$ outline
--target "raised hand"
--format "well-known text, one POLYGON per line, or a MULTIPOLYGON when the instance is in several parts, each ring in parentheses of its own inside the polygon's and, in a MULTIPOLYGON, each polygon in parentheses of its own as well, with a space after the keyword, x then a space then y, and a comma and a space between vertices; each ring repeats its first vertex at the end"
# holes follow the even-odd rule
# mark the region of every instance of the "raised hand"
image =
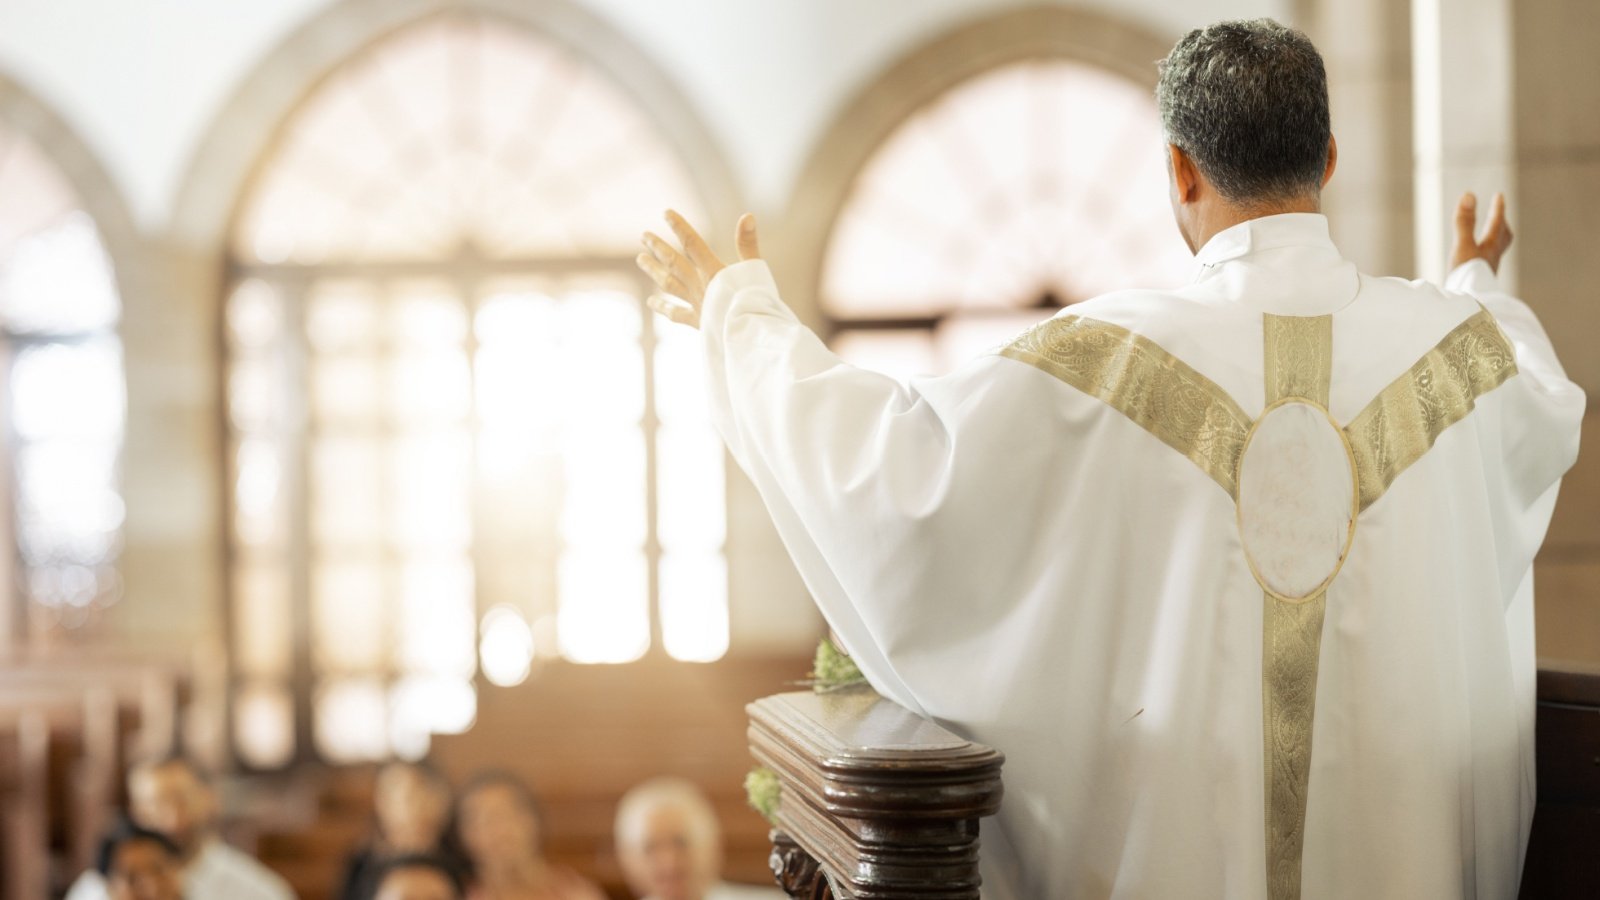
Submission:
MULTIPOLYGON (((706 287, 724 265, 694 228, 678 212, 667 210, 665 217, 682 249, 651 232, 644 233, 642 240, 645 250, 636 257, 637 264, 652 280, 660 291, 649 298, 649 306, 673 322, 698 327, 706 287)), ((754 217, 747 213, 738 220, 735 239, 740 261, 760 258, 754 217)))
POLYGON ((1456 238, 1452 254, 1451 269, 1473 259, 1484 259, 1496 273, 1501 258, 1512 243, 1513 235, 1505 216, 1505 201, 1503 193, 1496 193, 1492 201, 1487 223, 1481 237, 1475 235, 1476 225, 1477 200, 1474 194, 1467 192, 1459 202, 1455 217, 1456 238))

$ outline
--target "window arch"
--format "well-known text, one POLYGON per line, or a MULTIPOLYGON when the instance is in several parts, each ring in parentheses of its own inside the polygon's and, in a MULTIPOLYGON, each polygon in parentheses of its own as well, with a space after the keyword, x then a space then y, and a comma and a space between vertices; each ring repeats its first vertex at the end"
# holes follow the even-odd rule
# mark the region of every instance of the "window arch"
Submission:
POLYGON ((819 146, 796 191, 791 220, 816 238, 800 237, 798 265, 836 349, 853 361, 903 377, 942 372, 1066 305, 1117 288, 1179 284, 1192 263, 1169 211, 1152 61, 1165 53, 1165 42, 1091 13, 1060 8, 1018 12, 960 30, 906 57, 856 100, 819 146))
POLYGON ((50 644, 91 625, 123 595, 118 563, 122 551, 125 508, 120 485, 127 402, 121 337, 122 294, 101 227, 103 217, 113 230, 131 228, 103 174, 64 126, 18 87, 0 79, 0 212, 0 387, 4 401, 4 489, 0 491, 0 530, 12 547, 0 565, 0 644, 50 644))
POLYGON ((231 235, 227 309, 235 742, 245 763, 269 768, 314 750, 334 762, 422 754, 431 735, 471 726, 478 674, 495 684, 520 682, 538 655, 594 663, 631 661, 657 646, 678 660, 715 660, 728 645, 723 453, 700 397, 692 336, 656 329, 642 302, 648 286, 633 266, 639 231, 669 205, 702 215, 707 203, 673 143, 610 76, 550 37, 497 14, 458 10, 407 22, 338 65, 285 121, 240 208, 231 235))

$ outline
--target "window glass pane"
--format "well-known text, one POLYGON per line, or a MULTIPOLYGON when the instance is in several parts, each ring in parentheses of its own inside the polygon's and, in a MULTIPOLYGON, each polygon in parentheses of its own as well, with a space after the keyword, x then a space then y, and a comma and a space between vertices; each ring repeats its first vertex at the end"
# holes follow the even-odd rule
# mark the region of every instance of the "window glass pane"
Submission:
POLYGON ((229 416, 234 427, 242 431, 267 431, 281 426, 284 421, 284 400, 282 388, 282 373, 274 359, 263 356, 234 358, 228 374, 228 394, 229 416))
POLYGON ((371 546, 382 539, 386 523, 386 499, 383 493, 384 454, 378 441, 369 438, 328 436, 312 445, 311 471, 313 535, 317 541, 345 547, 371 546))
POLYGON ((313 640, 314 659, 319 671, 349 673, 375 672, 384 669, 389 661, 389 648, 393 635, 386 600, 387 591, 383 570, 375 563, 352 562, 326 562, 315 567, 312 580, 313 640))
POLYGON ((660 608, 663 644, 669 654, 678 660, 704 662, 720 659, 728 650, 729 636, 726 562, 721 554, 669 554, 660 561, 660 608))
POLYGON ((394 507, 391 529, 395 540, 405 547, 417 549, 464 549, 471 539, 470 440, 465 432, 413 432, 393 443, 390 494, 394 507))
POLYGON ((703 337, 690 328, 675 327, 657 328, 657 342, 655 352, 655 405, 659 420, 668 424, 682 422, 695 423, 710 422, 703 337))
POLYGON ((650 636, 645 560, 640 554, 589 552, 568 554, 560 561, 559 578, 558 634, 562 655, 576 663, 623 663, 639 658, 648 649, 650 636))
POLYGON ((8 248, 0 248, 0 316, 10 331, 64 334, 110 329, 118 320, 119 304, 110 263, 91 219, 83 212, 73 212, 53 226, 24 237, 8 248))
POLYGON ((275 768, 288 764, 292 759, 294 748, 293 704, 291 694, 283 684, 274 682, 251 682, 242 686, 233 698, 234 736, 239 755, 246 764, 259 768, 275 768))
POLYGON ((69 563, 91 566, 112 560, 117 554, 124 508, 114 482, 118 449, 115 445, 79 440, 52 440, 27 444, 15 450, 18 479, 17 511, 19 548, 24 562, 32 567, 69 563))
POLYGON ((273 561, 237 564, 234 574, 233 621, 234 657, 238 670, 247 675, 287 678, 292 662, 292 607, 286 567, 273 561))
POLYGON ((390 369, 390 413, 394 418, 414 423, 433 421, 452 422, 466 418, 470 408, 470 378, 465 353, 458 351, 409 352, 393 360, 390 369))
POLYGON ((509 687, 522 683, 530 673, 535 650, 532 632, 525 618, 513 606, 499 605, 489 610, 483 618, 480 628, 479 653, 482 669, 487 680, 496 686, 509 687))
POLYGON ((377 357, 365 356, 320 357, 311 367, 311 387, 313 411, 319 419, 325 422, 371 427, 377 423, 384 408, 382 404, 383 390, 380 366, 377 357))
POLYGON ((564 436, 564 492, 559 532, 570 546, 601 546, 627 549, 643 547, 646 530, 645 459, 642 433, 636 428, 572 428, 564 436))
POLYGON ((475 667, 475 611, 473 571, 465 557, 411 560, 403 569, 401 594, 402 624, 399 640, 399 662, 408 671, 470 679, 475 667))
POLYGON ((283 326, 283 310, 277 292, 265 282, 255 279, 241 282, 235 289, 227 304, 228 335, 238 349, 249 351, 266 347, 274 343, 281 335, 283 326))
POLYGON ((363 281, 332 280, 316 283, 307 297, 305 329, 312 347, 320 353, 370 353, 379 345, 381 336, 378 298, 374 286, 363 281))
POLYGON ((115 442, 121 433, 125 414, 120 344, 114 337, 104 336, 73 344, 45 344, 23 348, 15 357, 11 383, 13 427, 24 441, 63 437, 115 442))
POLYGON ((433 675, 409 675, 398 680, 391 692, 391 739, 398 754, 404 755, 405 748, 416 746, 432 734, 456 734, 464 732, 474 724, 477 708, 475 691, 470 681, 464 678, 433 675))
POLYGON ((283 491, 283 462, 280 448, 274 440, 260 438, 246 438, 238 442, 235 451, 234 499, 235 537, 240 543, 261 547, 284 547, 287 539, 283 491))
POLYGON ((726 523, 723 459, 723 446, 720 438, 709 429, 680 426, 663 426, 657 434, 658 539, 668 553, 683 550, 717 550, 723 545, 726 523))
POLYGON ((429 282, 409 282, 398 287, 389 303, 391 337, 397 346, 405 348, 436 349, 456 347, 464 341, 467 327, 466 314, 463 304, 446 285, 429 282))
POLYGON ((630 296, 608 292, 571 295, 562 303, 562 341, 557 364, 563 384, 572 386, 560 392, 565 420, 571 423, 621 422, 634 424, 642 418, 644 399, 643 355, 639 341, 640 311, 638 300, 630 296))
POLYGON ((387 756, 389 750, 387 696, 382 681, 374 677, 332 679, 324 683, 314 699, 315 744, 323 757, 334 763, 354 763, 380 760, 387 756))

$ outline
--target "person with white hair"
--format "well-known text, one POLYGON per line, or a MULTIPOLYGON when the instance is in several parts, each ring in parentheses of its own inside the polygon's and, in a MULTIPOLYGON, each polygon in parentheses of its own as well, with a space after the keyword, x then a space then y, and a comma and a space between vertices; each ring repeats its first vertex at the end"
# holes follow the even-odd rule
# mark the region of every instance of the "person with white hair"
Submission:
POLYGON ((779 890, 732 885, 721 881, 723 850, 720 825, 711 804, 701 790, 685 779, 662 777, 649 780, 632 788, 620 801, 615 823, 615 845, 627 882, 637 895, 648 900, 760 900, 784 896, 779 890))

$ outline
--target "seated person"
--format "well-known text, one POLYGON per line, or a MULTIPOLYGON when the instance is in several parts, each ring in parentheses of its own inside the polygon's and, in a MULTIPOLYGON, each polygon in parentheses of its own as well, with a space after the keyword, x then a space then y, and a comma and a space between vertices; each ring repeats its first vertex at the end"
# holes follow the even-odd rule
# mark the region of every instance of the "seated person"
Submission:
POLYGON ((713 808, 703 793, 689 781, 675 778, 654 778, 631 789, 620 802, 615 823, 615 845, 624 874, 633 892, 648 900, 751 900, 786 896, 775 888, 736 887, 720 881, 723 852, 719 825, 713 808))
POLYGON ((458 800, 456 818, 460 842, 468 858, 472 873, 467 894, 468 900, 604 900, 605 894, 593 883, 569 869, 553 865, 544 858, 542 848, 544 834, 541 809, 532 791, 512 774, 492 771, 473 778, 463 789, 458 800))
POLYGON ((162 834, 141 828, 125 820, 115 825, 102 841, 98 851, 97 870, 111 900, 182 900, 179 848, 162 834))
POLYGON ((377 775, 374 796, 374 819, 371 837, 349 858, 339 897, 343 900, 373 900, 387 862, 404 857, 431 857, 455 869, 458 879, 464 868, 459 855, 446 846, 451 799, 451 787, 442 773, 425 763, 393 762, 381 767, 377 775))
POLYGON ((377 879, 375 900, 463 900, 463 886, 457 864, 447 859, 436 856, 413 855, 397 857, 384 864, 377 879))
MULTIPOLYGON (((128 773, 129 814, 134 825, 161 834, 178 849, 183 893, 192 898, 225 897, 236 900, 294 900, 294 895, 286 881, 247 854, 224 843, 214 832, 219 809, 216 794, 207 777, 195 763, 181 756, 167 756, 135 765, 128 773)), ((65 900, 104 900, 109 896, 105 879, 95 871, 82 875, 69 891, 65 900)))

